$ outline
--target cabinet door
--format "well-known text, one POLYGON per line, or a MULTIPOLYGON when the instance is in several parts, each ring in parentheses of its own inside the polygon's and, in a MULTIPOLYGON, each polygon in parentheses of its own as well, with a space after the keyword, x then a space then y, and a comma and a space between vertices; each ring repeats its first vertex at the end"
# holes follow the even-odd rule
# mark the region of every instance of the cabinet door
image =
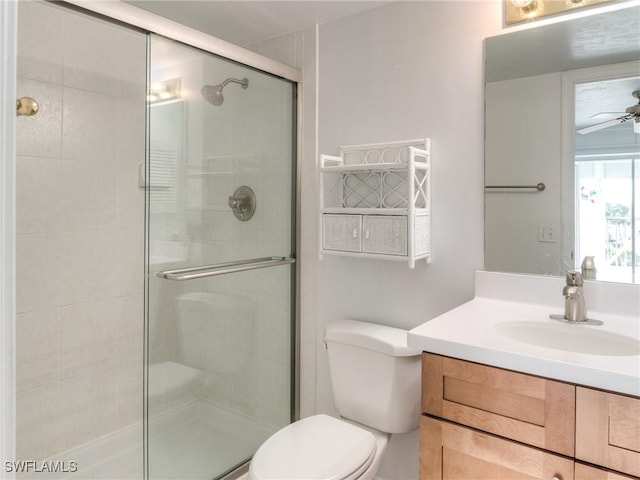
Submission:
POLYGON ((484 431, 573 457, 574 453, 575 386, 534 376, 427 353, 423 353, 422 406, 424 412, 484 431))
POLYGON ((371 253, 406 256, 408 251, 407 248, 407 216, 400 216, 368 215, 363 217, 363 252, 371 253))
POLYGON ((576 396, 576 458, 621 472, 640 477, 640 398, 624 396, 581 387, 577 387, 576 396))
POLYGON ((447 422, 422 415, 420 429, 420 480, 470 480, 531 480, 538 479, 550 480, 554 478, 565 480, 574 479, 574 462, 569 459, 447 422))
POLYGON ((625 475, 621 475, 613 472, 578 463, 576 461, 575 468, 575 478, 579 480, 633 480, 633 478, 625 475))
POLYGON ((361 252, 362 248, 361 241, 362 219, 362 215, 327 214, 323 214, 323 248, 326 250, 331 250, 353 252, 361 252))

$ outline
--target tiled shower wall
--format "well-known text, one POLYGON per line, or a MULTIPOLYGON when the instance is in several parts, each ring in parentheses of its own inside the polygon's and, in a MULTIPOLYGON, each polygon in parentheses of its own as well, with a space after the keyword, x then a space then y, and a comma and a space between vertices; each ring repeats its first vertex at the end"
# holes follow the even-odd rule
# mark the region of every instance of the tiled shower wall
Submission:
POLYGON ((17 118, 17 458, 23 460, 54 458, 63 452, 142 420, 143 293, 144 253, 144 191, 138 187, 137 166, 145 157, 145 116, 146 36, 48 3, 22 1, 19 5, 18 73, 18 96, 33 96, 41 106, 37 116, 17 118))

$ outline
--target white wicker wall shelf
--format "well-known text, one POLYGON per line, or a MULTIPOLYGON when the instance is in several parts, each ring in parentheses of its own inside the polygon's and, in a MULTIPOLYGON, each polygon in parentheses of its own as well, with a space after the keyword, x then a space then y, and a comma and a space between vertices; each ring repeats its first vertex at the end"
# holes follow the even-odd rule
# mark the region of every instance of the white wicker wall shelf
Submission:
POLYGON ((405 261, 413 269, 417 260, 425 259, 428 264, 431 260, 430 243, 430 139, 419 139, 406 141, 341 147, 340 156, 320 155, 320 246, 321 259, 323 254, 342 255, 405 261))

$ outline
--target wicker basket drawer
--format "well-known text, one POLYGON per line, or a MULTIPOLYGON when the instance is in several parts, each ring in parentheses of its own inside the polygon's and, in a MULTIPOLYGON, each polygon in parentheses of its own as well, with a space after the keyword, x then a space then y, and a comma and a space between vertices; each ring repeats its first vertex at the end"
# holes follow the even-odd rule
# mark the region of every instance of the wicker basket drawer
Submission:
POLYGON ((361 234, 362 228, 362 215, 323 214, 323 248, 327 250, 345 251, 352 252, 362 252, 362 238, 361 234))
POLYGON ((575 406, 575 386, 561 382, 423 352, 423 382, 422 406, 424 412, 487 432, 569 456, 574 456, 575 406))
POLYGON ((393 255, 407 255, 407 216, 392 216, 368 215, 363 217, 363 252, 393 255))

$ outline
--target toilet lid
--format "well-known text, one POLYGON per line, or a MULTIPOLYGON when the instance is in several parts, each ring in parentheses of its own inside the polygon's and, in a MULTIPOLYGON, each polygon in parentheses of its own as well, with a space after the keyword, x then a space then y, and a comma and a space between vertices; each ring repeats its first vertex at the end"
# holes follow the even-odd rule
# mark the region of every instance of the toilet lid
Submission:
POLYGON ((291 424, 277 432, 264 442, 253 457, 250 466, 249 478, 256 480, 298 480, 303 479, 312 480, 335 480, 348 478, 370 460, 375 455, 376 443, 374 435, 366 430, 326 415, 321 414, 306 418, 291 424))

